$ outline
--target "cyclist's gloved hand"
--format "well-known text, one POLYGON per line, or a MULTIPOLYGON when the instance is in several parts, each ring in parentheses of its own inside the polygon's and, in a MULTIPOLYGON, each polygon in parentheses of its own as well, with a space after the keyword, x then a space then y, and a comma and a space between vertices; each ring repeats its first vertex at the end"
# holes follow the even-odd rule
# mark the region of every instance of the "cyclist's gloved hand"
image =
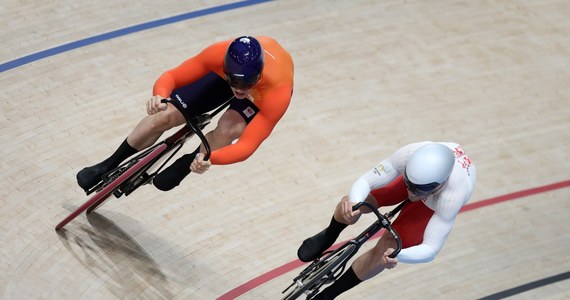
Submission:
POLYGON ((196 173, 201 174, 208 170, 211 165, 211 163, 208 159, 208 161, 204 161, 204 153, 198 153, 193 161, 190 166, 191 171, 196 173))
POLYGON ((167 109, 167 104, 165 103, 161 103, 161 100, 166 98, 159 95, 154 95, 151 99, 147 101, 147 113, 150 115, 155 114, 159 112, 167 109))

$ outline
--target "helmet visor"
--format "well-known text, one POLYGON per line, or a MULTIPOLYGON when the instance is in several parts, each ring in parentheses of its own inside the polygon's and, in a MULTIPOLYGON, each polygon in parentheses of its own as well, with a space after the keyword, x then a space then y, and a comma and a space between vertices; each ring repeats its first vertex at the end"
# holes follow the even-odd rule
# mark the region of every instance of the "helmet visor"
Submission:
POLYGON ((245 76, 238 76, 234 74, 224 74, 226 75, 226 79, 232 88, 237 89, 243 90, 247 90, 251 89, 259 82, 260 76, 261 75, 247 77, 245 76))
POLYGON ((443 185, 443 183, 439 183, 435 182, 426 184, 416 184, 410 181, 407 176, 406 172, 404 172, 403 178, 406 186, 409 191, 413 194, 417 196, 424 197, 426 197, 439 191, 443 185))

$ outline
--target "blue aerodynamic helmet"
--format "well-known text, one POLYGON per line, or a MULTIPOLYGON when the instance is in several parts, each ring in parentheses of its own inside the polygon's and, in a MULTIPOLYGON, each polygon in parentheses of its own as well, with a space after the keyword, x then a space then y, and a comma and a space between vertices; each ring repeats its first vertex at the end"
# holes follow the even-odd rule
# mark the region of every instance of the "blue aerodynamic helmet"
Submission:
POLYGON ((263 49, 258 40, 250 36, 242 36, 231 42, 227 50, 224 60, 224 74, 231 87, 245 90, 250 89, 256 85, 260 79, 264 64, 264 58, 263 49))

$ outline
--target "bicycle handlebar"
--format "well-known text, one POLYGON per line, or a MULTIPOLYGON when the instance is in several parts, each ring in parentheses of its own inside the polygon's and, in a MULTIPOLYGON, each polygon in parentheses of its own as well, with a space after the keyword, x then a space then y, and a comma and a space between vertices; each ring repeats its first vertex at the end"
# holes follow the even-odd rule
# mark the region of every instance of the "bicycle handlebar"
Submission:
POLYGON ((184 117, 186 121, 187 126, 199 137, 206 150, 206 154, 204 158, 204 162, 205 161, 209 160, 211 153, 211 149, 209 144, 205 136, 199 127, 200 125, 210 121, 211 115, 204 114, 196 117, 192 117, 188 115, 186 111, 179 102, 173 101, 169 99, 162 99, 160 103, 170 103, 180 111, 184 117))
MULTIPOLYGON (((395 240, 397 244, 396 249, 388 256, 391 258, 395 258, 399 253, 402 249, 402 243, 400 238, 396 231, 392 227, 390 222, 388 218, 380 213, 376 207, 369 203, 364 201, 353 206, 352 210, 354 211, 359 209, 363 205, 367 207, 375 214, 378 219, 380 226, 386 229, 392 236, 395 240)), ((395 215, 403 206, 407 201, 407 200, 393 210, 385 214, 391 217, 391 216, 395 215)))

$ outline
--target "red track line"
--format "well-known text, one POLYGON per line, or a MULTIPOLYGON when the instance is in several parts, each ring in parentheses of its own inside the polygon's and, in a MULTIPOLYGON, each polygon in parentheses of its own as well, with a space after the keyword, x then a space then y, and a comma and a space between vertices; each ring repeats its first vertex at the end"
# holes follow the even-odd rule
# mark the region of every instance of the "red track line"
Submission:
MULTIPOLYGON (((277 268, 263 274, 231 290, 218 298, 216 300, 225 300, 234 299, 275 278, 299 267, 305 264, 299 260, 295 260, 285 264, 277 268)), ((520 191, 468 204, 461 209, 460 213, 511 200, 518 199, 536 194, 543 193, 570 186, 570 180, 560 182, 543 186, 520 191)), ((334 249, 346 242, 344 241, 334 245, 331 249, 334 249)), ((381 232, 376 234, 374 238, 380 237, 381 232)))
POLYGON ((482 207, 499 203, 529 196, 536 194, 543 193, 570 186, 570 180, 566 180, 561 182, 543 186, 529 189, 488 199, 465 205, 460 212, 463 212, 476 209, 482 207))

